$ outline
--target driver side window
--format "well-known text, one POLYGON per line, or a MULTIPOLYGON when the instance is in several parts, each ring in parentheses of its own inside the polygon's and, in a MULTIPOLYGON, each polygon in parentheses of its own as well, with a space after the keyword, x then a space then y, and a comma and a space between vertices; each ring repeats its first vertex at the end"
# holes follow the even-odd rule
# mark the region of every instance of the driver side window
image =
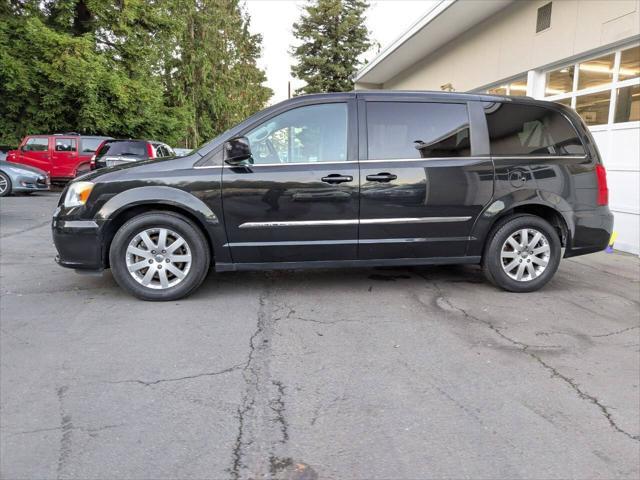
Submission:
POLYGON ((246 134, 250 143, 254 164, 277 164, 300 163, 333 162, 347 160, 347 103, 331 103, 326 104, 306 106, 293 109, 271 118, 246 134))

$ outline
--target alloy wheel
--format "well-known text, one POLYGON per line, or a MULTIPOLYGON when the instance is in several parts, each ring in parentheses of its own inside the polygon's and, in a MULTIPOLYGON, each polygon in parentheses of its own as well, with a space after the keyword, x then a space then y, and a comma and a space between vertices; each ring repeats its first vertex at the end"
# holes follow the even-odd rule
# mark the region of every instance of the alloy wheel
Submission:
POLYGON ((0 195, 4 194, 8 188, 9 187, 7 179, 3 176, 5 175, 0 175, 0 195))
POLYGON ((184 238, 176 232, 166 228, 150 228, 139 233, 133 237, 126 249, 126 266, 132 277, 140 284, 148 288, 157 289, 168 289, 182 282, 189 272, 192 261, 191 251, 190 247, 184 238))
POLYGON ((527 228, 518 230, 510 235, 504 243, 501 249, 500 257, 501 265, 505 273, 511 278, 520 282, 527 282, 535 279, 544 273, 550 260, 551 250, 549 242, 546 236, 541 232, 532 228, 527 228))

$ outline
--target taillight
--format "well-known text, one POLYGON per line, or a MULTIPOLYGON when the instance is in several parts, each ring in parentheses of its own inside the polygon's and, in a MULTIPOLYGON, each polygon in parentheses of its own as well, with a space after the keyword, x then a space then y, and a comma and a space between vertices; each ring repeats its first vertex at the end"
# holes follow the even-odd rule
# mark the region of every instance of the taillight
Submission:
POLYGON ((151 144, 149 143, 146 144, 148 156, 150 159, 157 157, 155 155, 155 152, 151 144))
POLYGON ((608 187, 607 182, 606 171, 605 167, 601 164, 596 164, 596 172, 598 187, 598 195, 597 199, 598 205, 604 206, 608 204, 608 187))

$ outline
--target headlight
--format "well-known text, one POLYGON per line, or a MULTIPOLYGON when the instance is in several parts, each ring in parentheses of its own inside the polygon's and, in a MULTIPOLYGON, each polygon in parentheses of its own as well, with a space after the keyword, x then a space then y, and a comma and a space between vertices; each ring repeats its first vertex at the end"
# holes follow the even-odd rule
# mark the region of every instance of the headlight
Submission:
POLYGON ((94 186, 94 183, 85 181, 77 181, 70 185, 65 197, 64 204, 65 207, 73 207, 85 205, 87 201, 94 186))

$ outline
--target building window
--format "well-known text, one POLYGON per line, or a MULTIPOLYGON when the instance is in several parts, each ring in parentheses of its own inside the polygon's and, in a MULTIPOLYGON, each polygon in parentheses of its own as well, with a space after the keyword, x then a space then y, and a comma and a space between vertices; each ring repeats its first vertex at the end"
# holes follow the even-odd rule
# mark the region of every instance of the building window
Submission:
POLYGON ((582 90, 590 88, 596 88, 605 86, 613 80, 614 65, 615 57, 614 53, 581 63, 578 66, 578 90, 582 90))
POLYGON ((614 122, 619 123, 640 120, 640 85, 634 85, 617 89, 617 97, 614 122))
POLYGON ((582 117, 586 124, 591 126, 636 121, 640 121, 639 111, 640 65, 640 46, 633 46, 593 58, 587 58, 575 64, 566 66, 546 73, 545 96, 547 100, 555 101, 574 108, 582 117))
POLYGON ((515 79, 508 83, 492 87, 486 90, 487 93, 497 95, 525 96, 527 92, 527 77, 523 76, 515 79))
POLYGON ((545 95, 548 96, 561 94, 571 92, 573 89, 575 68, 570 67, 566 67, 549 72, 546 75, 545 95))
POLYGON ((536 34, 551 27, 551 22, 552 4, 551 2, 539 8, 538 9, 537 13, 536 34))
POLYGON ((619 79, 620 81, 640 76, 640 46, 630 48, 622 51, 621 56, 619 72, 619 79))
POLYGON ((587 125, 596 125, 605 124, 608 122, 608 118, 610 106, 610 91, 605 91, 603 92, 590 94, 577 97, 576 104, 576 110, 581 116, 587 125))

